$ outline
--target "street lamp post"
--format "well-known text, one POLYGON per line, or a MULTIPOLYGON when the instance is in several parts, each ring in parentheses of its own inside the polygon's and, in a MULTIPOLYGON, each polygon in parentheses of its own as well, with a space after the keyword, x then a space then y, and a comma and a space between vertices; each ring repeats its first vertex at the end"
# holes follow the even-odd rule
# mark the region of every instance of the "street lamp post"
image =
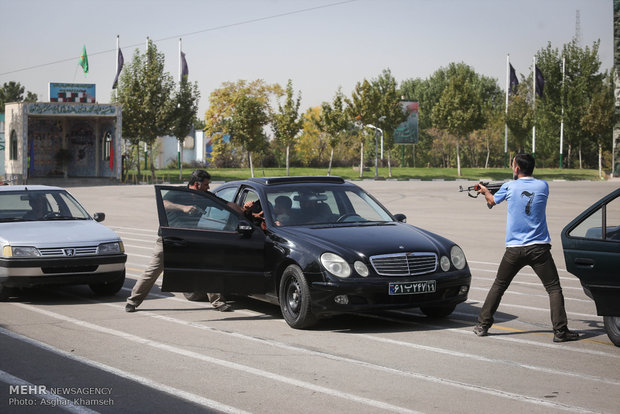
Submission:
MULTIPOLYGON (((375 178, 379 177, 378 176, 378 142, 377 135, 380 134, 381 138, 381 152, 383 156, 383 130, 371 124, 367 124, 366 126, 370 128, 375 130, 375 178)), ((379 121, 382 121, 387 117, 383 116, 379 118, 379 121)))

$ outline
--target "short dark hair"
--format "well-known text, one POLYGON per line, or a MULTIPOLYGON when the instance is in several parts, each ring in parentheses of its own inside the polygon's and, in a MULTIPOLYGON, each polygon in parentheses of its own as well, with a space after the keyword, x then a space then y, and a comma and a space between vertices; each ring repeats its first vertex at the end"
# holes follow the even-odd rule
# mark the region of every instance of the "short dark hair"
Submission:
POLYGON ((188 186, 190 186, 196 183, 196 182, 201 183, 206 179, 211 179, 211 178, 210 174, 206 171, 201 169, 197 169, 192 172, 192 173, 189 179, 188 186))
POLYGON ((519 167, 522 173, 526 176, 531 176, 535 167, 535 159, 531 154, 527 153, 519 153, 515 155, 514 160, 515 164, 519 167))

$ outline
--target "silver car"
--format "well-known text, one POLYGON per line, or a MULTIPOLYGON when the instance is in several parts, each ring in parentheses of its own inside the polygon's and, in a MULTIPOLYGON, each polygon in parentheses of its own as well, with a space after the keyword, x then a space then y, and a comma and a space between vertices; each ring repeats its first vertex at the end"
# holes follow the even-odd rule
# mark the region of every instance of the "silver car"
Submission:
POLYGON ((127 258, 121 238, 112 230, 99 223, 105 219, 104 213, 95 213, 92 218, 73 196, 62 188, 38 185, 0 186, 0 300, 7 300, 14 288, 30 287, 42 285, 64 285, 87 284, 96 294, 113 295, 122 288, 125 278, 125 263, 127 258))

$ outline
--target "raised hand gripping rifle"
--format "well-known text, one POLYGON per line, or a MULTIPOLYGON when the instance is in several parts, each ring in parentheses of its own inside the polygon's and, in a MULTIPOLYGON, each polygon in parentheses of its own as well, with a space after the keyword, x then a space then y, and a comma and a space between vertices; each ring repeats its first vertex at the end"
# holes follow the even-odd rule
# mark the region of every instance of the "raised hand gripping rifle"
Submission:
MULTIPOLYGON (((481 185, 485 186, 491 194, 495 194, 499 190, 503 183, 498 183, 484 182, 480 181, 480 183, 464 188, 463 186, 459 186, 459 192, 467 191, 469 197, 476 198, 481 194, 476 191, 479 191, 481 185), (473 193, 475 195, 472 195, 472 191, 473 193)), ((491 209, 493 206, 487 203, 488 208, 491 209)))

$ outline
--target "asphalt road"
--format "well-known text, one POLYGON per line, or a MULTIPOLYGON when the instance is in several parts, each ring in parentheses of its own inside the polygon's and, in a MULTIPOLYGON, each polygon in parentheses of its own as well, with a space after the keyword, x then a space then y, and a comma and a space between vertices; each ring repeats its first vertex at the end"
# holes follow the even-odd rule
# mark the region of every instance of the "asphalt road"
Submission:
POLYGON ((163 293, 156 287, 135 314, 124 313, 125 300, 149 259, 157 229, 153 186, 76 187, 69 189, 91 213, 105 211, 105 224, 117 231, 124 241, 128 255, 126 287, 113 298, 96 298, 86 286, 27 290, 20 297, 0 305, 0 412, 161 413, 167 412, 340 413, 422 412, 427 413, 491 413, 620 412, 620 349, 613 346, 605 334, 593 303, 584 294, 577 279, 566 272, 559 232, 576 215, 620 184, 616 182, 552 182, 548 214, 554 257, 559 268, 570 326, 584 336, 579 342, 553 344, 546 292, 531 269, 522 270, 506 293, 488 337, 478 339, 471 330, 504 250, 505 204, 489 210, 482 199, 472 199, 457 191, 461 182, 426 182, 364 181, 359 183, 394 213, 405 213, 410 224, 420 226, 452 239, 465 250, 472 274, 470 298, 447 319, 428 319, 415 309, 368 315, 346 315, 322 321, 316 329, 304 331, 290 329, 275 306, 247 298, 233 298, 234 312, 222 313, 213 310, 208 302, 189 302, 180 294, 163 293))

